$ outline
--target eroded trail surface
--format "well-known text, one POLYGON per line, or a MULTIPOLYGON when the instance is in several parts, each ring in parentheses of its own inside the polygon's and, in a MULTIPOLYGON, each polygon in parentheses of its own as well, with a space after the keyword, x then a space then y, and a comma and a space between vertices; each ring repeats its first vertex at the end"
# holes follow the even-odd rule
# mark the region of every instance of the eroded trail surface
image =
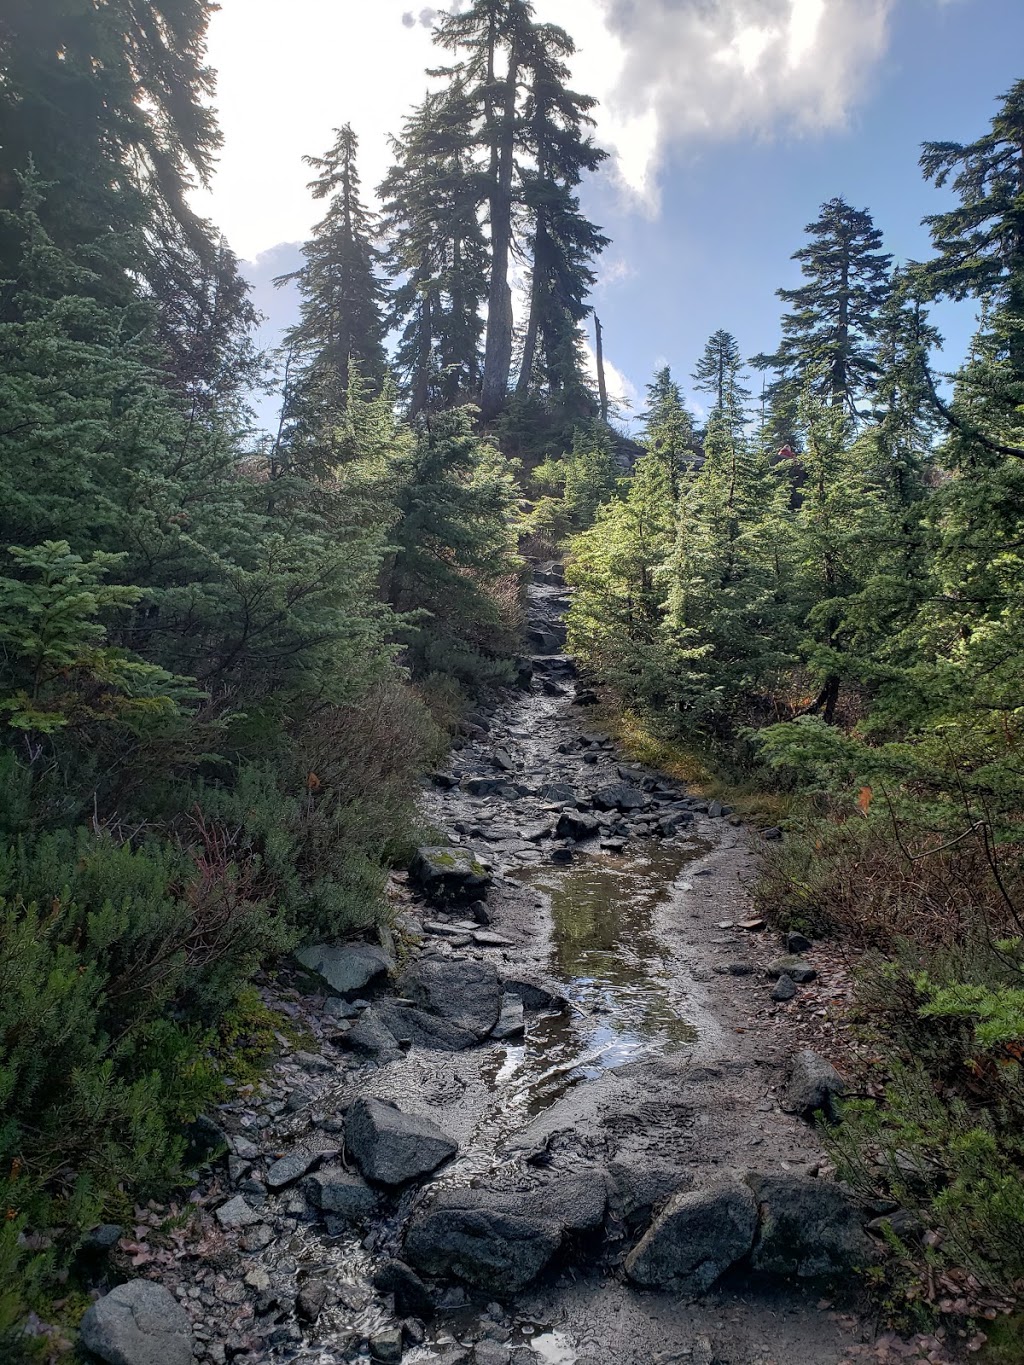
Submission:
MULTIPOLYGON (((824 1301, 817 1275, 843 1273, 867 1248, 862 1221, 830 1181, 812 1125, 785 1106, 785 1067, 807 1040, 768 969, 782 954, 778 940, 751 921, 746 890, 760 839, 677 784, 624 764, 605 735, 594 734, 561 644, 564 595, 556 565, 546 567, 532 591, 533 680, 520 696, 474 721, 468 739, 423 797, 435 841, 408 883, 400 882, 391 975, 382 950, 316 948, 301 955, 312 972, 282 998, 317 1041, 287 1055, 261 1095, 242 1095, 218 1115, 232 1156, 205 1199, 212 1212, 206 1262, 176 1287, 194 1323, 198 1358, 336 1362, 364 1357, 457 1365, 640 1365, 681 1360, 724 1365, 833 1365, 863 1336, 860 1322, 824 1301)), ((813 948, 791 974, 814 976, 813 948)))

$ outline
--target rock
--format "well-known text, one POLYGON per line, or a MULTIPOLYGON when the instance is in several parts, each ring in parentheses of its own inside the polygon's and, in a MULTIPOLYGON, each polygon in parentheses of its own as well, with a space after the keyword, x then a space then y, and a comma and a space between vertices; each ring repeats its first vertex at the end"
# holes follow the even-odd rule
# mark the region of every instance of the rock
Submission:
POLYGON ((319 1279, 311 1279, 304 1282, 296 1298, 296 1314, 299 1320, 312 1324, 316 1323, 326 1305, 328 1294, 328 1285, 326 1281, 319 1279))
POLYGON ((216 1210, 216 1217, 221 1226, 226 1229, 236 1229, 250 1227, 259 1222, 260 1218, 243 1195, 239 1194, 216 1210))
POLYGON ((80 1247, 83 1252, 99 1255, 108 1253, 115 1247, 122 1236, 123 1230, 120 1225, 110 1224, 103 1224, 91 1229, 85 1236, 80 1247))
POLYGON ((588 765, 596 765, 598 762, 598 754, 593 752, 587 752, 583 754, 583 762, 588 765))
POLYGON ((543 800, 552 804, 559 803, 575 804, 577 800, 577 794, 570 785, 562 783, 553 783, 543 787, 540 793, 543 800))
POLYGON ((788 954, 799 955, 810 951, 813 947, 812 941, 803 934, 798 932, 791 932, 785 935, 785 946, 788 954))
POLYGON ((797 992, 793 980, 787 975, 781 975, 772 990, 771 995, 772 1000, 778 1002, 785 1002, 794 998, 797 992))
POLYGON ((526 1009, 533 1011, 563 1011, 567 1006, 566 998, 537 983, 525 979, 513 978, 506 978, 503 983, 505 991, 519 997, 526 1009))
POLYGON ((93 1304, 82 1318, 80 1333, 83 1346, 109 1365, 191 1365, 194 1358, 191 1324, 188 1315, 168 1290, 148 1280, 137 1279, 119 1286, 93 1304))
POLYGON ((359 1221, 370 1217, 376 1212, 379 1201, 377 1193, 356 1173, 339 1166, 327 1166, 310 1176, 305 1182, 304 1189, 309 1203, 322 1212, 354 1221, 359 1221))
POLYGON ((811 1280, 827 1281, 848 1277, 874 1260, 874 1249, 864 1230, 860 1210, 849 1192, 834 1183, 791 1174, 748 1176, 748 1181, 757 1202, 760 1224, 750 1264, 759 1273, 811 1280))
POLYGON ((777 827, 772 827, 763 831, 762 835, 763 839, 769 842, 777 842, 782 840, 783 836, 783 831, 777 827))
POLYGON ((675 1195, 625 1261, 626 1274, 636 1283, 646 1287, 665 1288, 687 1293, 699 1293, 707 1290, 732 1266, 749 1254, 753 1245, 757 1224, 757 1209, 753 1193, 747 1185, 735 1177, 727 1177, 704 1189, 675 1195))
POLYGON ((488 926, 491 922, 490 914, 485 902, 481 900, 472 903, 469 907, 469 911, 475 923, 484 926, 488 926))
POLYGON ((369 1338, 370 1353, 373 1360, 382 1362, 382 1365, 400 1365, 403 1353, 403 1345, 401 1329, 390 1329, 372 1334, 369 1338))
POLYGON ((477 1190, 447 1190, 439 1193, 428 1208, 416 1212, 405 1234, 405 1257, 415 1269, 433 1276, 454 1277, 475 1288, 505 1298, 520 1292, 536 1278, 558 1250, 562 1239, 560 1229, 545 1217, 511 1214, 491 1192, 477 1190))
POLYGON ((477 1045, 480 1040, 477 1034, 448 1020, 411 1007, 383 1005, 377 1012, 399 1046, 406 1042, 437 1051, 458 1052, 477 1045))
POLYGON ((516 659, 513 664, 515 685, 527 691, 531 685, 534 673, 534 665, 530 659, 522 657, 516 659))
POLYGON ((345 1137, 348 1150, 366 1179, 389 1186, 397 1186, 431 1173, 457 1153, 459 1145, 429 1119, 420 1115, 407 1113, 375 1099, 360 1098, 349 1108, 345 1124, 345 1137))
POLYGON ((512 1358, 512 1352, 511 1348, 498 1342, 486 1339, 477 1343, 474 1349, 473 1357, 474 1365, 510 1365, 512 1358))
POLYGON ((833 1066, 808 1048, 796 1053, 789 1066, 780 1099, 782 1107, 790 1112, 808 1115, 821 1111, 831 1118, 835 1118, 835 1100, 845 1092, 845 1083, 833 1066))
POLYGON ((580 841, 596 836, 599 832, 600 823, 597 818, 583 813, 566 811, 561 814, 556 825, 556 834, 558 838, 569 838, 580 841))
POLYGON ((777 978, 785 974, 798 984, 807 984, 814 981, 817 977, 817 971, 798 958, 786 957, 775 962, 766 969, 766 974, 771 978, 777 978))
POLYGON ((401 1056, 401 1049, 396 1038, 387 1026, 380 1014, 375 1009, 367 1009, 345 1034, 342 1040, 344 1047, 383 1062, 394 1060, 401 1056))
POLYGON ((394 963, 380 947, 364 943, 344 944, 316 944, 299 949, 294 955, 297 962, 309 972, 320 978, 335 995, 350 999, 363 995, 373 987, 384 983, 394 963))
POLYGON ((447 791, 458 786, 458 779, 450 774, 439 771, 433 771, 428 774, 428 779, 436 786, 447 791))
POLYGON ((573 859, 573 848, 566 846, 554 847, 550 852, 549 857, 551 863, 562 865, 571 863, 573 859))
POLYGON ((491 1037, 499 1041, 524 1035, 526 1030, 524 1007, 523 1001, 516 995, 509 993, 502 997, 501 1011, 497 1023, 492 1031, 491 1037))
POLYGON ((268 1171, 266 1181, 268 1188, 272 1190, 282 1189, 298 1180, 308 1172, 310 1168, 318 1159, 316 1155, 308 1152, 294 1152, 272 1163, 268 1171))
POLYGON ((553 832, 553 822, 549 822, 532 826, 527 826, 523 831, 523 838, 529 842, 537 843, 546 838, 550 837, 553 832))
POLYGON ((606 812, 616 810, 625 814, 642 809, 650 804, 648 797, 636 787, 624 781, 603 787, 594 793, 592 798, 595 809, 606 812))
POLYGON ((468 849, 456 847, 430 846, 418 849, 410 867, 410 880, 421 888, 428 897, 442 901, 473 900, 488 889, 492 881, 491 873, 468 849))
POLYGON ((591 689, 579 689, 578 687, 572 700, 574 705, 588 707, 597 705, 599 701, 599 697, 597 693, 591 689))
POLYGON ((493 964, 471 960, 448 960, 421 958, 403 974, 399 984, 402 993, 428 1012, 448 1020, 480 1039, 487 1036, 497 1024, 501 1005, 502 989, 493 964))
POLYGON ((487 930, 474 930, 471 935, 473 943, 481 947, 491 947, 495 948, 515 946, 513 941, 497 933, 487 930))
POLYGON ((509 773, 514 771, 516 766, 512 757, 507 750, 498 748, 494 750, 491 755, 491 761, 494 767, 503 772, 509 773))
POLYGON ((426 1285, 410 1267, 400 1260, 390 1260, 380 1267, 373 1277, 374 1286, 382 1293, 394 1295, 396 1315, 404 1318, 409 1317, 427 1321, 434 1316, 435 1306, 426 1285))
POLYGON ((633 1230, 650 1223, 654 1213, 665 1205, 671 1196, 679 1191, 682 1176, 679 1170, 645 1165, 639 1166, 616 1162, 611 1165, 608 1172, 611 1185, 611 1203, 613 1214, 633 1230))
POLYGON ((603 1226, 608 1204, 608 1181, 602 1169, 593 1168, 573 1173, 560 1173, 558 1177, 533 1190, 512 1196, 501 1194, 497 1196, 509 1211, 531 1217, 542 1218, 555 1223, 562 1233, 591 1233, 599 1231, 603 1226))
POLYGON ((504 784, 504 778, 487 778, 479 776, 470 776, 462 780, 461 786, 468 794, 479 797, 491 796, 500 792, 504 784))

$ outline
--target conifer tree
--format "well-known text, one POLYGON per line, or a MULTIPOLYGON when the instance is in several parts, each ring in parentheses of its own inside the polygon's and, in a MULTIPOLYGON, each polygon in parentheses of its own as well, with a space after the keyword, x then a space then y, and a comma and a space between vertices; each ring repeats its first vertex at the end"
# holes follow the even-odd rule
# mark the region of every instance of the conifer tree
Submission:
POLYGON ((569 90, 566 60, 576 52, 570 35, 550 24, 533 30, 531 48, 524 62, 528 72, 529 88, 523 114, 522 143, 535 162, 533 170, 523 172, 522 203, 531 225, 528 238, 531 261, 530 301, 517 390, 522 397, 536 386, 548 399, 585 413, 593 410, 593 399, 584 376, 583 344, 579 326, 591 310, 585 300, 596 279, 590 263, 609 241, 581 212, 576 190, 584 173, 596 170, 607 155, 584 130, 594 124, 590 114, 597 101, 569 90))
POLYGON ((380 189, 384 210, 383 225, 388 241, 387 271, 395 282, 388 321, 401 331, 394 365, 404 383, 410 417, 425 409, 477 400, 482 360, 483 306, 488 291, 487 247, 479 217, 480 196, 479 177, 473 162, 473 107, 458 83, 428 97, 407 120, 401 137, 391 143, 396 159, 380 189))
POLYGON ((862 399, 872 393, 877 383, 878 366, 874 351, 881 310, 889 295, 891 256, 881 251, 882 238, 867 210, 855 210, 840 197, 822 204, 819 218, 805 228, 811 240, 792 257, 799 261, 806 283, 794 289, 780 289, 777 293, 790 309, 782 318, 782 341, 775 354, 756 356, 752 362, 757 368, 775 371, 778 376, 770 390, 772 397, 797 393, 805 388, 857 417, 862 399))
POLYGON ((303 249, 305 264, 297 271, 278 278, 277 285, 297 281, 301 299, 299 321, 285 333, 284 345, 295 353, 298 363, 288 417, 304 434, 339 420, 344 413, 352 366, 357 364, 363 379, 380 389, 387 371, 384 312, 386 290, 377 270, 382 255, 374 244, 375 221, 361 200, 357 163, 358 141, 349 124, 337 131, 333 145, 324 156, 303 158, 317 174, 309 187, 315 199, 327 201, 326 212, 303 249))
POLYGON ((683 476, 695 466, 698 450, 691 416, 685 407, 680 387, 672 378, 670 368, 666 366, 657 372, 652 382, 647 387, 648 408, 644 418, 645 424, 641 440, 646 449, 665 470, 668 495, 674 503, 679 495, 683 476))
POLYGON ((697 391, 712 394, 714 410, 725 418, 732 428, 739 429, 745 423, 745 404, 750 397, 750 392, 741 382, 743 363, 738 343, 733 335, 719 328, 709 339, 692 377, 697 391))

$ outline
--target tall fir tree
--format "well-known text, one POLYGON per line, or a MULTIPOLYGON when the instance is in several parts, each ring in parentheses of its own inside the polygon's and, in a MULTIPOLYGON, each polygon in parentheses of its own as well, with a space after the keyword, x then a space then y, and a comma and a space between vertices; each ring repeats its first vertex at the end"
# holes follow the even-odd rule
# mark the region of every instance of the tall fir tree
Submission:
POLYGON ((673 502, 678 498, 684 476, 696 466, 699 449, 691 415, 686 408, 679 385, 672 378, 670 367, 666 366, 657 372, 653 380, 647 387, 647 411, 644 415, 644 427, 641 439, 645 448, 666 472, 668 495, 673 502))
POLYGON ((742 428, 746 420, 746 404, 750 397, 750 391, 742 383, 743 362, 738 342, 731 333, 720 328, 710 336, 692 376, 696 390, 713 396, 713 409, 723 417, 734 431, 742 428))
POLYGON ((327 202, 326 212, 303 249, 304 266, 274 281, 280 286, 295 281, 301 297, 299 319, 285 334, 284 345, 298 360, 286 417, 298 435, 307 437, 340 421, 344 415, 353 365, 357 367, 363 380, 380 390, 388 370, 384 345, 386 289, 378 270, 383 256, 374 243, 376 222, 361 200, 357 163, 358 141, 349 124, 338 130, 330 150, 322 157, 307 156, 304 161, 317 173, 309 187, 314 199, 327 202))
POLYGON ((758 369, 774 371, 777 376, 768 393, 782 407, 804 388, 857 418, 862 401, 873 392, 879 376, 875 348, 881 310, 889 296, 891 256, 881 251, 882 237, 867 210, 855 210, 840 197, 822 204, 819 218, 806 227, 810 242, 793 254, 807 282, 796 288, 776 291, 789 310, 782 318, 782 341, 776 353, 758 355, 751 361, 758 369))

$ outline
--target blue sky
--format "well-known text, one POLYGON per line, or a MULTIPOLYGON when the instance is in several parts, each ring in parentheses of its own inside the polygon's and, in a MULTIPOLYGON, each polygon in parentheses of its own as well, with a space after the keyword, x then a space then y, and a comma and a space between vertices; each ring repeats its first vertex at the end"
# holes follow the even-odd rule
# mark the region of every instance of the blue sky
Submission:
MULTIPOLYGON (((920 143, 926 139, 969 141, 985 130, 1000 94, 1024 74, 1024 0, 536 0, 540 17, 565 25, 581 46, 576 85, 603 98, 598 135, 616 154, 608 169, 585 186, 584 206, 613 239, 594 301, 604 323, 608 353, 637 411, 653 369, 667 362, 684 385, 709 333, 722 326, 735 333, 746 355, 775 347, 780 307, 774 291, 797 281, 797 266, 789 259, 822 201, 836 194, 872 212, 890 250, 900 260, 928 255, 928 237, 919 220, 949 203, 949 195, 924 183, 916 166, 920 143)), ((300 156, 325 149, 333 126, 350 120, 363 137, 366 187, 372 188, 387 162, 386 136, 425 87, 420 72, 432 59, 428 11, 405 0, 294 0, 287 32, 260 16, 266 0, 225 0, 211 36, 211 60, 220 72, 219 106, 225 137, 222 172, 201 205, 224 229, 254 284, 256 305, 269 315, 262 336, 272 344, 292 315, 294 299, 269 287, 272 276, 295 267, 299 242, 314 219, 300 156)), ((948 340, 943 359, 952 367, 962 354, 974 322, 970 305, 942 306, 933 317, 948 340)))

